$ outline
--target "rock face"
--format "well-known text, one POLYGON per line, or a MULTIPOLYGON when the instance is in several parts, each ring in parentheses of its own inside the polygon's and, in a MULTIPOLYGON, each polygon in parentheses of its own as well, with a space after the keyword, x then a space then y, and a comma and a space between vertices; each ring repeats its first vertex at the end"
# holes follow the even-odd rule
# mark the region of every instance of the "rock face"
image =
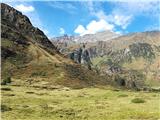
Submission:
POLYGON ((85 43, 83 46, 75 50, 68 55, 70 59, 71 59, 75 62, 79 64, 84 64, 89 68, 87 69, 91 70, 91 66, 92 64, 90 54, 88 50, 88 49, 85 48, 85 43))
MULTIPOLYGON (((89 41, 83 43, 77 42, 71 45, 71 44, 65 47, 65 48, 67 52, 63 53, 64 52, 61 53, 71 55, 71 59, 77 62, 79 50, 81 48, 82 44, 85 44, 86 48, 84 49, 88 52, 88 56, 91 60, 90 64, 92 68, 95 68, 98 73, 102 74, 106 74, 115 77, 112 79, 114 79, 118 82, 117 78, 116 77, 118 74, 119 78, 130 82, 125 82, 125 86, 139 86, 148 81, 152 80, 156 83, 160 83, 160 66, 160 52, 159 48, 160 44, 160 32, 158 31, 151 31, 149 32, 135 33, 117 37, 110 39, 110 36, 109 38, 101 33, 100 33, 103 37, 100 36, 96 34, 94 35, 89 35, 83 36, 76 41, 89 41)), ((103 32, 106 33, 107 35, 107 32, 103 32)))
POLYGON ((75 36, 77 37, 65 35, 64 36, 58 37, 51 39, 52 42, 56 47, 59 51, 61 53, 65 55, 69 58, 73 60, 76 63, 80 64, 84 64, 89 68, 87 69, 91 70, 91 65, 92 65, 90 53, 88 49, 87 47, 86 49, 86 44, 84 43, 80 43, 78 42, 77 44, 76 39, 79 37, 75 36))
POLYGON ((56 37, 51 39, 52 42, 56 47, 58 51, 64 54, 66 53, 69 54, 67 53, 71 51, 68 50, 68 46, 69 47, 76 44, 76 42, 74 40, 74 36, 63 35, 65 36, 56 37))
POLYGON ((77 58, 75 57, 79 55, 76 54, 80 54, 77 52, 79 52, 79 48, 83 48, 84 43, 85 45, 86 52, 87 52, 90 54, 88 55, 89 59, 95 56, 97 56, 96 53, 97 53, 96 48, 94 50, 93 46, 96 46, 94 45, 98 43, 96 42, 106 41, 117 37, 120 36, 120 35, 110 31, 104 31, 106 32, 101 32, 94 34, 89 34, 82 36, 71 36, 65 35, 60 37, 52 38, 51 40, 52 42, 62 54, 64 54, 68 56, 68 55, 70 56, 71 54, 72 58, 71 56, 72 60, 73 54, 75 54, 74 57, 75 55, 74 61, 78 61, 76 60, 77 58), (92 45, 92 49, 91 47, 92 45))
POLYGON ((155 83, 154 85, 160 85, 160 73, 159 69, 160 59, 160 54, 159 50, 160 42, 160 32, 158 31, 150 31, 152 32, 147 32, 131 34, 124 36, 119 37, 108 41, 102 42, 104 41, 98 42, 95 46, 88 48, 93 50, 89 53, 93 56, 93 61, 97 61, 96 64, 101 72, 101 73, 106 74, 104 73, 109 74, 114 75, 112 74, 117 74, 128 80, 129 79, 137 81, 141 79, 143 79, 145 84, 147 80, 148 81, 155 83), (134 74, 129 74, 129 72, 132 73, 135 71, 134 74))
POLYGON ((13 8, 7 5, 2 3, 1 6, 1 15, 2 21, 1 19, 2 25, 2 37, 11 37, 11 35, 7 35, 12 31, 16 33, 9 39, 15 40, 16 38, 16 42, 22 44, 26 44, 27 41, 22 39, 25 39, 25 37, 29 37, 33 39, 29 42, 36 42, 40 44, 41 46, 43 43, 43 47, 46 47, 48 49, 55 49, 54 45, 52 44, 40 29, 33 27, 29 19, 20 12, 13 8), (19 37, 18 41, 17 38, 17 37, 19 37), (19 32, 21 33, 19 36, 19 32))

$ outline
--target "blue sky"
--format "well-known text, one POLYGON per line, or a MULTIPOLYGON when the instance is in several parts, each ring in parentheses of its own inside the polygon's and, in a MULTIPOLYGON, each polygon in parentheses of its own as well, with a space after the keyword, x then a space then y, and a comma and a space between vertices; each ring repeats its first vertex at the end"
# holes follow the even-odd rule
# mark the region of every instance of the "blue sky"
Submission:
POLYGON ((119 34, 124 34, 134 32, 139 32, 159 29, 160 25, 160 7, 159 9, 160 2, 157 0, 130 0, 130 2, 126 0, 121 0, 95 1, 40 1, 13 1, 13 2, 5 0, 5 1, 1 1, 12 6, 20 11, 29 17, 33 25, 40 28, 50 38, 57 36, 60 36, 64 34, 73 35, 78 35, 93 34, 99 32, 108 30, 115 32, 119 34))

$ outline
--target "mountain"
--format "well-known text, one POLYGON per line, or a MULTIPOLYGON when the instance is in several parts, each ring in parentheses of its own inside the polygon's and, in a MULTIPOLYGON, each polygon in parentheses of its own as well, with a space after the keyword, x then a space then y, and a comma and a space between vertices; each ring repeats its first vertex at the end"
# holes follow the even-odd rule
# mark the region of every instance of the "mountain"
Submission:
POLYGON ((52 38, 51 39, 52 42, 60 52, 64 54, 66 51, 67 53, 67 48, 70 46, 75 46, 77 44, 75 40, 74 41, 75 37, 73 36, 68 36, 66 33, 66 35, 58 37, 52 38))
POLYGON ((90 35, 86 37, 80 37, 85 39, 79 41, 87 41, 86 38, 90 41, 89 42, 85 42, 83 43, 77 42, 73 44, 66 45, 65 47, 60 47, 66 52, 60 51, 64 54, 68 54, 69 58, 71 53, 72 53, 76 54, 74 59, 77 63, 77 56, 78 52, 77 52, 79 48, 84 48, 82 47, 85 43, 85 48, 89 52, 89 56, 91 60, 92 64, 92 68, 95 68, 99 73, 104 75, 105 74, 112 76, 114 76, 114 80, 119 79, 123 79, 128 82, 129 81, 133 81, 137 82, 135 84, 141 85, 158 86, 160 85, 160 32, 158 31, 150 31, 138 33, 132 33, 130 34, 107 38, 107 31, 102 33, 97 33, 91 36, 92 35, 90 35), (99 40, 95 40, 91 41, 94 38, 99 40))
POLYGON ((106 41, 117 37, 121 35, 115 33, 111 31, 102 31, 104 32, 99 32, 95 34, 87 34, 82 36, 78 36, 74 38, 74 41, 77 41, 79 43, 90 43, 91 41, 91 43, 99 41, 106 41))
POLYGON ((108 74, 113 72, 116 73, 120 74, 122 71, 129 72, 133 73, 133 71, 139 73, 144 77, 140 79, 145 79, 145 83, 149 85, 160 85, 160 32, 158 31, 147 31, 149 32, 135 33, 119 37, 108 41, 102 42, 98 42, 96 46, 90 48, 92 51, 95 50, 94 53, 90 52, 91 55, 93 53, 95 57, 93 58, 93 62, 94 60, 96 66, 100 67, 99 69, 104 72, 108 74))
POLYGON ((41 30, 33 26, 27 16, 23 15, 23 14, 12 7, 8 6, 7 4, 1 3, 1 46, 2 68, 2 79, 6 80, 7 76, 12 78, 12 84, 20 85, 24 84, 25 85, 49 87, 53 87, 56 85, 62 85, 76 88, 95 85, 96 84, 103 84, 103 85, 107 84, 107 78, 103 79, 94 72, 76 63, 60 54, 57 49, 41 30))
POLYGON ((107 41, 111 39, 113 39, 120 36, 120 34, 117 34, 113 32, 109 31, 102 31, 104 32, 100 32, 95 34, 88 34, 81 36, 69 36, 66 34, 63 36, 52 38, 51 39, 51 40, 55 46, 57 46, 61 51, 62 49, 62 52, 67 50, 70 47, 72 50, 72 46, 74 50, 76 46, 78 48, 80 44, 84 43, 88 43, 91 44, 95 43, 99 41, 107 41), (66 50, 63 50, 64 49, 66 50))
POLYGON ((106 41, 116 38, 120 36, 120 34, 117 34, 111 31, 102 31, 104 32, 99 32, 95 34, 88 34, 81 36, 68 36, 67 34, 63 36, 52 38, 51 39, 52 42, 62 54, 67 55, 71 52, 83 46, 83 44, 87 44, 86 47, 89 48, 92 46, 96 46, 94 45, 98 43, 96 42, 102 41, 106 41))
POLYGON ((66 34, 63 36, 52 38, 51 37, 51 41, 59 41, 63 42, 66 41, 64 42, 75 41, 77 43, 86 43, 90 42, 94 43, 92 42, 102 41, 106 41, 112 39, 113 39, 120 36, 121 35, 111 31, 102 31, 104 32, 99 32, 95 34, 88 34, 81 36, 69 36, 66 34))
POLYGON ((89 35, 81 36, 69 36, 65 35, 61 37, 53 38, 52 42, 48 39, 46 35, 39 29, 33 26, 28 18, 20 12, 13 8, 1 2, 1 47, 2 69, 2 79, 4 80, 9 77, 13 78, 12 79, 12 84, 21 85, 28 85, 42 87, 54 87, 55 85, 70 86, 68 87, 79 88, 86 87, 96 85, 107 85, 109 84, 117 86, 121 86, 129 88, 140 88, 145 85, 150 85, 152 86, 159 85, 160 81, 160 70, 159 66, 160 56, 160 31, 155 31, 139 33, 135 33, 122 36, 113 33, 108 31, 89 35))

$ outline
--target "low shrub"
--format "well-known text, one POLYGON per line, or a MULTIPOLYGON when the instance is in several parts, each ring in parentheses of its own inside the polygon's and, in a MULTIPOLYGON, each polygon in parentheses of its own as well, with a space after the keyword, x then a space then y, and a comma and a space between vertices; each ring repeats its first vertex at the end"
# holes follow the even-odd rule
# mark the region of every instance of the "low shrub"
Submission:
POLYGON ((129 95, 125 94, 122 94, 117 97, 127 97, 129 95))
POLYGON ((39 72, 34 72, 30 75, 31 77, 40 76, 46 76, 46 72, 41 71, 39 72))
POLYGON ((2 80, 1 85, 6 85, 11 83, 12 81, 11 82, 11 77, 6 77, 6 78, 2 80))
POLYGON ((134 100, 133 98, 131 102, 134 103, 144 103, 146 101, 141 98, 135 98, 134 100))
POLYGON ((15 96, 15 94, 4 94, 4 96, 15 96))
POLYGON ((31 91, 29 91, 25 93, 29 94, 33 94, 35 93, 31 91))
POLYGON ((9 87, 5 88, 1 88, 1 90, 6 91, 11 91, 11 88, 7 88, 9 87))
POLYGON ((1 104, 1 112, 10 111, 12 109, 8 107, 8 106, 1 104))

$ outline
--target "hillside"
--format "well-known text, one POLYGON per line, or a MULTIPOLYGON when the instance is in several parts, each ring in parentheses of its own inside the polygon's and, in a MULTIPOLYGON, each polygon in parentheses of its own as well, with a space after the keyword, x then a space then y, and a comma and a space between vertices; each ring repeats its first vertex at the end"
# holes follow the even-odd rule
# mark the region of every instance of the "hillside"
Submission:
MULTIPOLYGON (((124 35, 111 39, 107 38, 107 35, 104 35, 100 36, 98 35, 102 33, 96 33, 91 37, 87 36, 89 37, 87 39, 92 40, 92 37, 99 38, 99 40, 98 41, 88 42, 81 43, 77 42, 73 44, 66 44, 66 46, 61 46, 61 52, 66 55, 70 57, 71 53, 75 54, 74 60, 77 62, 76 54, 77 56, 78 54, 79 48, 82 48, 83 44, 85 44, 85 49, 87 49, 89 53, 89 56, 93 64, 92 67, 96 69, 102 75, 106 74, 112 76, 118 76, 118 78, 123 79, 127 81, 140 81, 136 84, 143 84, 151 86, 159 86, 160 84, 160 61, 160 32, 158 31, 149 31, 147 32, 137 33, 127 34, 129 35, 124 35)), ((86 39, 86 37, 82 37, 81 41, 86 41, 86 39), (85 38, 84 40, 82 39, 85 38)), ((104 33, 102 34, 107 34, 107 30, 106 32, 102 32, 104 33)), ((65 42, 61 42, 62 45, 65 42)))
POLYGON ((40 29, 34 27, 28 18, 20 12, 11 7, 3 3, 1 4, 2 22, 1 26, 2 30, 2 40, 1 44, 2 52, 2 80, 9 76, 11 76, 15 84, 30 84, 34 86, 40 85, 44 86, 61 85, 76 87, 82 87, 94 85, 99 84, 103 85, 110 84, 114 84, 113 82, 121 86, 125 86, 129 88, 138 87, 145 85, 155 86, 159 86, 160 80, 159 72, 160 60, 160 32, 156 31, 137 33, 130 34, 118 37, 118 35, 108 31, 88 35, 80 36, 65 36, 54 38, 51 42, 40 29), (67 56, 72 59, 73 60, 68 59, 67 56), (82 64, 76 64, 78 63, 84 63, 82 64))
POLYGON ((50 87, 54 87, 56 85, 62 85, 72 87, 81 87, 90 86, 96 84, 107 84, 106 80, 98 77, 94 71, 91 71, 82 66, 77 64, 70 60, 71 59, 66 58, 57 51, 55 46, 51 43, 44 33, 39 29, 33 26, 28 18, 20 12, 13 8, 1 2, 1 18, 2 18, 1 22, 2 34, 1 32, 2 38, 1 46, 2 50, 2 80, 8 77, 12 77, 12 84, 20 85, 22 84, 34 86, 50 87))
POLYGON ((95 49, 95 47, 97 51, 93 52, 96 53, 96 57, 93 60, 96 65, 100 67, 99 69, 104 72, 109 74, 116 73, 120 74, 124 72, 124 73, 130 71, 135 71, 142 74, 146 84, 148 85, 159 86, 160 84, 160 65, 160 37, 160 32, 158 31, 152 31, 150 32, 136 33, 123 36, 104 42, 101 42, 97 43, 97 45, 89 49, 95 49))

